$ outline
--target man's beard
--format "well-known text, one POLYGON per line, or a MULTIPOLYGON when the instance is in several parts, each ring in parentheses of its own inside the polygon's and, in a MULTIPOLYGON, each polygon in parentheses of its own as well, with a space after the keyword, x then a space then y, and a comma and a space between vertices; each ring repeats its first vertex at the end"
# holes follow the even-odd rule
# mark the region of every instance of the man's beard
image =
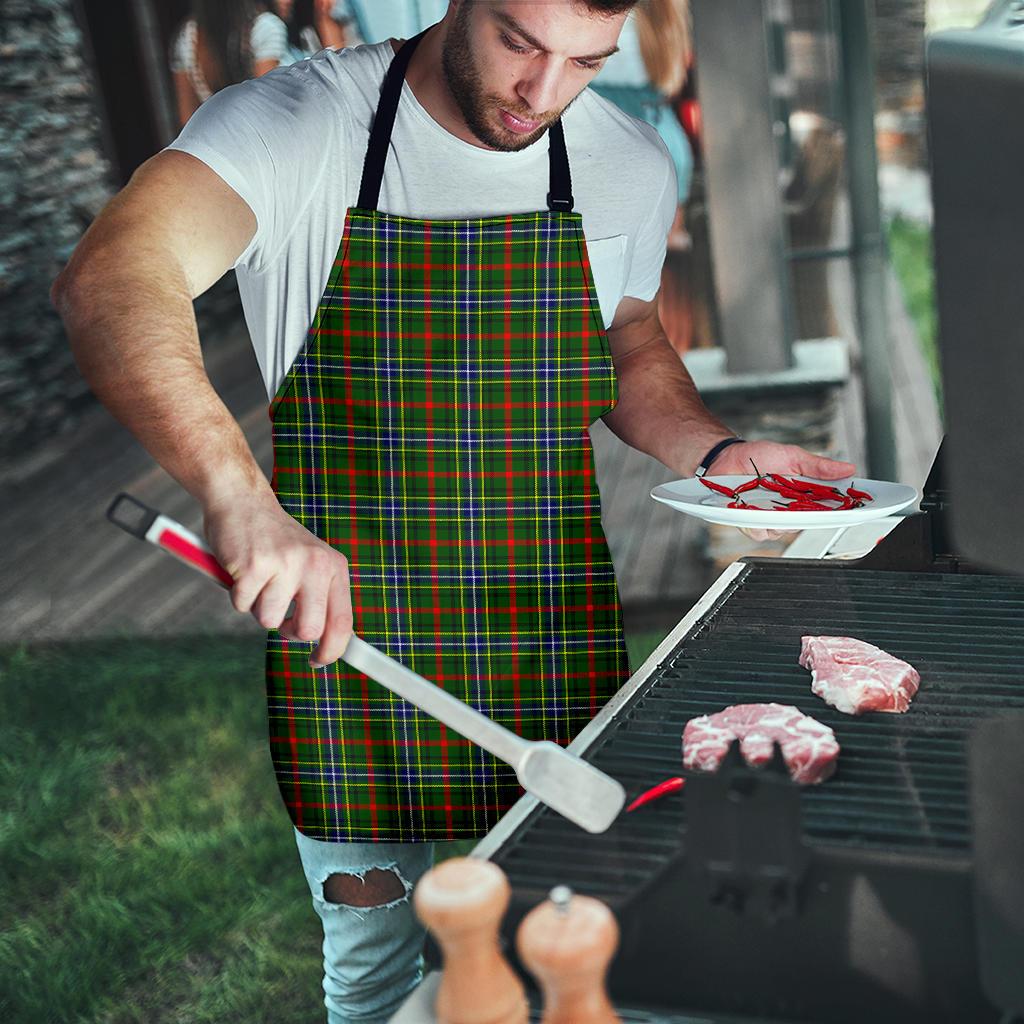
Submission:
POLYGON ((487 115, 496 113, 498 106, 526 121, 538 120, 534 113, 518 104, 510 104, 500 96, 484 94, 481 75, 471 51, 468 32, 469 3, 464 3, 459 8, 445 40, 442 55, 442 65, 448 87, 472 133, 488 146, 501 151, 518 151, 534 143, 564 111, 542 118, 542 123, 533 131, 525 135, 515 133, 493 122, 487 115))

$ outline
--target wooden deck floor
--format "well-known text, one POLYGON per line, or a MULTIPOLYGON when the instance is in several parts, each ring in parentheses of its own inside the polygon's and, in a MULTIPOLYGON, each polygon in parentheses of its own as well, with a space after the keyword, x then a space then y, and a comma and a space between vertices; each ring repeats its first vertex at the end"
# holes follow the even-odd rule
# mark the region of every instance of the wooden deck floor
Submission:
MULTIPOLYGON (((225 593, 197 574, 113 527, 105 518, 106 508, 119 491, 127 491, 200 533, 202 524, 196 502, 100 407, 73 435, 42 444, 25 462, 0 472, 9 500, 0 511, 0 521, 9 546, 3 562, 0 604, 0 640, 15 643, 107 635, 233 633, 263 634, 257 622, 234 611, 225 593)), ((620 583, 628 629, 665 628, 678 620, 710 581, 703 527, 648 498, 651 487, 672 477, 660 463, 624 445, 599 422, 592 431, 604 506, 604 521, 620 583)), ((902 480, 922 483, 941 435, 931 385, 895 282, 889 290, 895 413, 902 480)), ((207 371, 226 404, 242 425, 259 462, 269 476, 272 460, 266 397, 244 325, 240 323, 207 352, 207 371)), ((838 434, 848 456, 862 463, 864 438, 857 373, 844 393, 838 434)), ((849 332, 852 319, 849 287, 836 267, 837 314, 849 332)))

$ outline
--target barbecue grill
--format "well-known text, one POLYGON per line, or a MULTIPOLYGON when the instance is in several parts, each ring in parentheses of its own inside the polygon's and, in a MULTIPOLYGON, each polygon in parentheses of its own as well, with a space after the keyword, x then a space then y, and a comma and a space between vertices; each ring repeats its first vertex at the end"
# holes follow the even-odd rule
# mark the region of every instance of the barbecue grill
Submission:
POLYGON ((575 743, 585 758, 623 783, 631 797, 681 769, 681 733, 686 720, 736 703, 775 702, 794 705, 834 729, 842 747, 837 774, 823 785, 801 788, 790 782, 781 761, 765 770, 748 769, 735 751, 716 775, 690 774, 685 790, 619 819, 603 836, 586 836, 557 815, 525 801, 517 806, 479 848, 507 872, 514 899, 503 928, 510 949, 520 918, 558 883, 608 902, 619 920, 623 938, 609 978, 611 993, 622 1004, 702 1014, 702 1019, 751 1019, 779 1021, 999 1021, 1002 1016, 983 991, 971 824, 987 788, 968 771, 976 725, 983 745, 1002 716, 1024 712, 1024 579, 974 572, 948 551, 923 550, 923 541, 945 536, 940 457, 925 488, 927 512, 907 519, 869 557, 853 563, 748 558, 732 566, 575 743), (811 694, 808 673, 797 664, 801 634, 857 636, 918 667, 922 686, 908 714, 846 717, 811 694))
POLYGON ((1020 470, 1024 432, 1024 320, 1005 295, 1024 260, 1024 120, 1006 114, 1024 107, 1024 2, 997 4, 979 30, 935 36, 929 51, 929 123, 936 219, 937 273, 949 433, 925 485, 920 511, 906 517, 870 555, 856 562, 744 559, 729 568, 570 748, 624 784, 630 798, 681 769, 681 734, 686 720, 736 703, 789 703, 834 729, 842 747, 836 775, 819 786, 799 787, 790 782, 780 755, 764 769, 749 769, 734 747, 717 773, 689 773, 685 789, 621 818, 603 835, 589 835, 528 797, 520 801, 474 851, 500 865, 512 883, 512 903, 501 930, 511 960, 519 921, 558 884, 607 901, 619 921, 622 939, 608 979, 612 996, 626 1024, 721 1024, 753 1021, 1006 1024, 1024 1016, 1024 577, 1024 537, 1018 521, 1024 486, 1006 473, 1020 470), (808 673, 797 665, 802 634, 855 636, 917 666, 922 684, 907 714, 844 716, 811 694, 808 673), (992 501, 1011 504, 1013 515, 992 515, 992 501))

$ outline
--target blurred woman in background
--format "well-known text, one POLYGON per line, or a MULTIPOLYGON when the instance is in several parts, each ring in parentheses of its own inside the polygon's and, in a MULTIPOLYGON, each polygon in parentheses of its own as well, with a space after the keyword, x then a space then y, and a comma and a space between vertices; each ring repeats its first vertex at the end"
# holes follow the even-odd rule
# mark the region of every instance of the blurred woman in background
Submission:
POLYGON ((688 0, 647 0, 631 10, 620 35, 618 52, 609 57, 590 87, 631 115, 646 121, 657 129, 671 155, 676 169, 680 205, 688 196, 693 167, 692 150, 672 103, 683 89, 692 52, 688 0))
POLYGON ((275 0, 275 10, 287 26, 289 63, 304 59, 327 47, 338 49, 354 44, 348 27, 350 20, 344 0, 275 0))
POLYGON ((179 124, 183 126, 199 106, 214 93, 229 85, 264 74, 283 63, 288 63, 288 32, 285 23, 256 0, 193 0, 191 14, 180 27, 172 43, 170 65, 175 87, 179 124))
POLYGON ((695 154, 675 108, 684 86, 692 58, 692 43, 688 0, 645 0, 630 11, 619 36, 619 51, 610 56, 589 87, 621 108, 624 112, 652 124, 669 150, 676 172, 679 204, 670 230, 659 298, 659 316, 672 346, 681 353, 691 347, 695 334, 695 321, 701 325, 702 337, 706 336, 703 293, 691 294, 704 282, 703 267, 690 260, 691 237, 685 227, 684 206, 690 196, 695 154))

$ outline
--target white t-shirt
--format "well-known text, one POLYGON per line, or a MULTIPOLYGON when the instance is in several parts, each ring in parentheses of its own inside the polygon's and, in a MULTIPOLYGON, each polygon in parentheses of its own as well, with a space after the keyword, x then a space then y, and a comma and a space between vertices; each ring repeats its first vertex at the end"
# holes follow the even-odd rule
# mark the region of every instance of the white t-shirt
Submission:
MULTIPOLYGON (((257 220, 256 234, 234 265, 244 312, 269 397, 273 397, 303 345, 338 250, 347 208, 356 205, 370 126, 393 48, 386 42, 322 54, 220 91, 198 109, 170 148, 190 153, 208 165, 250 206, 257 220)), ((562 115, 575 205, 581 215, 603 320, 608 327, 624 294, 650 301, 658 291, 668 231, 676 210, 675 170, 665 147, 652 126, 630 117, 588 89, 562 115)), ((460 140, 434 121, 405 83, 380 192, 379 210, 397 215, 424 218, 467 218, 545 210, 549 176, 547 135, 518 153, 487 150, 460 140)))

